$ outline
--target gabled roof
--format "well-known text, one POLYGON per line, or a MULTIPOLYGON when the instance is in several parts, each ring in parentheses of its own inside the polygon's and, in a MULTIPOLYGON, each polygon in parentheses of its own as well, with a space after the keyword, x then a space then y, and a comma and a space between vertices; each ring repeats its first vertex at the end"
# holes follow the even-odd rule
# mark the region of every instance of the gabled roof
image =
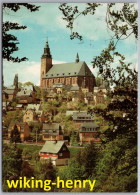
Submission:
POLYGON ((22 108, 24 106, 22 104, 18 104, 17 103, 16 108, 22 108))
POLYGON ((17 97, 26 96, 31 96, 32 92, 31 90, 24 90, 22 89, 21 91, 17 93, 17 97))
POLYGON ((37 111, 41 109, 41 105, 39 104, 28 104, 27 108, 25 109, 32 109, 37 111))
POLYGON ((83 122, 85 123, 81 124, 80 128, 80 132, 86 132, 84 131, 88 132, 92 132, 97 130, 98 127, 99 129, 99 125, 95 122, 83 122))
POLYGON ((73 84, 71 88, 70 87, 70 91, 79 91, 80 87, 76 84, 73 84))
POLYGON ((46 130, 51 130, 49 129, 53 130, 57 130, 58 128, 58 131, 60 126, 59 123, 57 123, 47 124, 43 123, 43 128, 41 129, 46 130))
POLYGON ((41 152, 51 153, 55 153, 55 154, 59 152, 65 142, 63 141, 56 141, 58 142, 54 141, 46 141, 44 145, 40 151, 41 152))
POLYGON ((29 125, 25 122, 12 121, 9 126, 8 129, 8 131, 11 131, 11 128, 15 125, 19 125, 21 127, 20 131, 23 132, 24 131, 24 127, 27 125, 29 125))
POLYGON ((73 120, 90 120, 94 120, 94 115, 92 115, 90 114, 85 111, 86 112, 73 112, 73 120), (82 118, 83 118, 84 119, 82 119, 82 118))
POLYGON ((8 85, 7 89, 12 90, 16 89, 15 88, 15 86, 13 85, 9 86, 8 85))
POLYGON ((13 95, 15 91, 15 89, 5 89, 4 92, 9 95, 13 95))
POLYGON ((91 71, 87 65, 84 61, 79 61, 81 62, 76 62, 68 63, 53 65, 52 67, 46 74, 43 78, 51 78, 56 77, 77 76, 93 76, 92 72, 91 71))

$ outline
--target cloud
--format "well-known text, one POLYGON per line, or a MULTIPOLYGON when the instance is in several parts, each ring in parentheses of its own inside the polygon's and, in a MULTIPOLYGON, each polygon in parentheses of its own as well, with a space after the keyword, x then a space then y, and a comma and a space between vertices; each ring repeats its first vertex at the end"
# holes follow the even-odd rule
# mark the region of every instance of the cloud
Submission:
MULTIPOLYGON (((30 61, 26 62, 17 63, 9 62, 6 60, 4 60, 3 63, 3 67, 4 83, 6 86, 14 84, 13 83, 13 82, 15 74, 18 74, 19 82, 23 82, 22 83, 29 81, 32 82, 36 85, 40 85, 40 70, 41 62, 30 61)), ((63 61, 53 60, 53 64, 57 64, 64 63, 63 61)))

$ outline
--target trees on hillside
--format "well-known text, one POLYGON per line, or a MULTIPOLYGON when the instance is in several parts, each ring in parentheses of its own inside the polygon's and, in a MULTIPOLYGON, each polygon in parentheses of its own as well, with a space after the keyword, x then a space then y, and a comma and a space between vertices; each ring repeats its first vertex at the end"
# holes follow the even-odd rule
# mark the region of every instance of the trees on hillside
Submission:
MULTIPOLYGON (((118 9, 117 5, 114 3, 107 4, 106 17, 106 24, 108 28, 113 34, 108 45, 105 49, 101 51, 100 55, 95 57, 92 61, 94 68, 95 66, 98 68, 99 74, 103 79, 109 81, 110 85, 114 86, 114 91, 112 91, 108 94, 113 100, 107 104, 106 108, 100 108, 95 106, 92 110, 90 108, 89 112, 94 112, 98 115, 101 115, 108 125, 108 126, 104 131, 102 136, 104 141, 104 145, 99 152, 98 162, 96 166, 96 173, 93 174, 93 177, 97 179, 96 191, 113 192, 133 192, 137 190, 137 120, 137 78, 138 74, 135 69, 131 63, 127 63, 127 58, 118 51, 117 48, 118 42, 127 38, 132 35, 137 39, 138 37, 138 23, 137 19, 138 15, 138 11, 135 8, 134 4, 124 3, 121 8, 118 9), (116 58, 118 62, 117 66, 113 66, 116 58), (122 114, 118 115, 118 110, 122 114)), ((79 11, 77 6, 72 7, 72 6, 66 4, 62 4, 60 8, 65 18, 62 18, 68 22, 67 27, 71 29, 71 33, 70 38, 72 39, 77 38, 81 40, 82 36, 77 32, 72 32, 74 23, 77 18, 81 15, 85 16, 85 18, 87 14, 95 14, 96 10, 102 4, 88 3, 82 12, 79 11)))

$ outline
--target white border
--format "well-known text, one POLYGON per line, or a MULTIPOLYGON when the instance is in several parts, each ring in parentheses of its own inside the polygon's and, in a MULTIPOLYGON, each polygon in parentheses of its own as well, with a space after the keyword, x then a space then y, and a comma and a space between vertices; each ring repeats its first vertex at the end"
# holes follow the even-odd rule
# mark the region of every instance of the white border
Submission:
MULTIPOLYGON (((66 1, 62 0, 14 0, 16 1, 8 0, 1 0, 0 2, 1 6, 0 13, 0 19, 1 23, 0 30, 0 42, 2 47, 2 5, 4 3, 65 3, 63 2, 68 3, 112 3, 110 2, 119 3, 138 3, 138 10, 140 10, 140 6, 137 0, 64 0, 66 1)), ((0 108, 1 106, 0 113, 0 128, 0 152, 0 194, 5 194, 7 195, 19 193, 17 194, 29 194, 31 195, 35 193, 36 194, 42 195, 44 193, 42 192, 27 192, 29 193, 23 192, 2 192, 2 48, 1 46, 0 48, 0 57, 1 61, 0 66, 0 71, 1 75, 0 79, 1 83, 0 88, 1 93, 0 98, 0 108)), ((139 181, 140 174, 139 167, 140 169, 140 164, 139 162, 138 164, 138 191, 135 193, 129 193, 131 192, 126 193, 120 192, 122 193, 114 193, 110 192, 102 193, 98 193, 98 195, 102 195, 107 194, 111 195, 126 194, 140 194, 140 179, 139 181)), ((138 45, 140 44, 140 39, 139 41, 140 35, 140 16, 138 16, 139 23, 138 28, 138 45)), ((140 151, 139 152, 140 144, 140 140, 139 131, 138 133, 138 163, 139 161, 140 151)), ((140 124, 139 119, 140 121, 139 113, 140 109, 139 102, 140 101, 138 101, 138 131, 140 128, 140 124)), ((140 91, 139 93, 140 88, 139 85, 140 81, 140 77, 138 77, 138 100, 140 97, 140 91)), ((139 57, 140 55, 140 48, 138 46, 138 55, 139 57)), ((52 194, 63 194, 67 192, 62 193, 58 192, 52 194)), ((82 195, 88 194, 91 192, 86 193, 83 192, 82 195)), ((140 58, 138 57, 138 65, 140 62, 140 58)), ((70 193, 66 193, 71 195, 73 194, 71 191, 70 193)), ((45 192, 46 195, 46 193, 48 194, 52 192, 45 192)), ((140 71, 139 65, 138 67, 138 71, 140 71)), ((78 195, 80 194, 78 193, 73 193, 78 195)), ((97 192, 92 192, 94 194, 97 192)))

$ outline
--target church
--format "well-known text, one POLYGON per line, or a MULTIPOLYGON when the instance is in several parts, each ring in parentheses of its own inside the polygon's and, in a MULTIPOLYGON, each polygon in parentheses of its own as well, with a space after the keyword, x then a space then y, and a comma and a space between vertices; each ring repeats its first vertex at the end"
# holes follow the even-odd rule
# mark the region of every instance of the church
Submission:
POLYGON ((70 63, 66 63, 54 65, 52 63, 52 58, 48 42, 48 40, 47 39, 46 44, 44 50, 44 52, 41 58, 41 71, 40 84, 42 89, 46 89, 51 88, 55 85, 58 84, 62 84, 65 86, 71 86, 71 88, 74 88, 75 87, 84 92, 93 92, 95 84, 95 78, 91 71, 87 65, 84 61, 81 61, 80 62, 78 52, 75 61, 70 63))

